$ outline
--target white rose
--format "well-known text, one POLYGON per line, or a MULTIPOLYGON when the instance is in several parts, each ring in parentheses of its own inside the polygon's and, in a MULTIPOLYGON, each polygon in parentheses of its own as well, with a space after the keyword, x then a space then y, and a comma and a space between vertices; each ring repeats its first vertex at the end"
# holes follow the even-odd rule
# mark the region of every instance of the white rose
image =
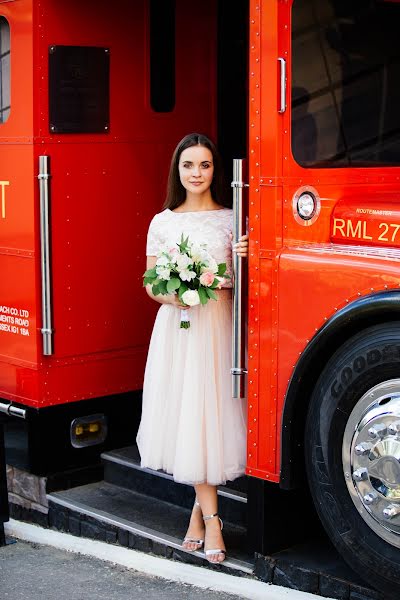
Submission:
POLYGON ((197 245, 193 245, 191 249, 191 256, 193 261, 198 263, 204 261, 204 249, 197 245))
POLYGON ((200 298, 198 292, 195 290, 188 290, 182 294, 182 299, 185 304, 189 306, 194 306, 200 304, 200 298))
POLYGON ((177 258, 177 262, 176 260, 178 270, 185 270, 189 266, 192 264, 192 260, 186 255, 179 255, 177 258))
POLYGON ((169 260, 167 256, 163 255, 157 259, 156 264, 158 266, 167 266, 169 262, 169 260))
POLYGON ((194 243, 190 250, 190 256, 191 256, 193 261, 196 262, 197 262, 200 260, 201 256, 201 248, 195 244, 194 243))
POLYGON ((201 268, 201 273, 203 273, 207 271, 212 271, 210 272, 217 273, 218 271, 218 265, 216 261, 211 257, 210 257, 206 265, 201 268))
POLYGON ((169 280, 170 276, 170 269, 162 267, 157 267, 156 270, 156 272, 159 278, 165 280, 169 280))
POLYGON ((184 281, 190 281, 196 277, 196 273, 187 269, 183 269, 185 270, 181 270, 179 274, 181 280, 184 281))

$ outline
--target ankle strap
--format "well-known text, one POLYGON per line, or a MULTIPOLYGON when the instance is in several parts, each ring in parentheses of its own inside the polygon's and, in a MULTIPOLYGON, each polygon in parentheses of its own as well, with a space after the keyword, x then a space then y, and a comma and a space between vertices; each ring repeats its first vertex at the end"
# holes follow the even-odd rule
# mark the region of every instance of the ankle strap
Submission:
POLYGON ((218 513, 214 513, 214 514, 203 516, 203 520, 206 521, 207 521, 215 517, 219 517, 219 514, 218 513))

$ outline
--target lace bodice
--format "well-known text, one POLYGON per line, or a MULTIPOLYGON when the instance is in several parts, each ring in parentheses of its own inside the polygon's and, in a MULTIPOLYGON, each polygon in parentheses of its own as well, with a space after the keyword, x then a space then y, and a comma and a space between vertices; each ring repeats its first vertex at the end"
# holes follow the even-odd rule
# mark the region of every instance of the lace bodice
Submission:
MULTIPOLYGON (((192 241, 199 244, 206 244, 208 251, 218 263, 225 262, 227 266, 227 274, 232 275, 232 250, 230 236, 233 225, 233 209, 225 208, 219 210, 188 212, 174 212, 169 209, 155 215, 150 224, 147 237, 146 256, 154 256, 164 247, 172 248, 180 241, 182 233, 192 241)), ((232 287, 232 283, 229 279, 223 287, 232 287)))

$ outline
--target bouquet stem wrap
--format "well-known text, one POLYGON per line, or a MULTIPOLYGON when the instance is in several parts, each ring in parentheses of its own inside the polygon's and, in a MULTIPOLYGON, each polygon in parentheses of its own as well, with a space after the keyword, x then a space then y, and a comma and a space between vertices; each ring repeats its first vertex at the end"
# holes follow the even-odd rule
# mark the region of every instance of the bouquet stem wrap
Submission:
POLYGON ((188 329, 190 326, 190 321, 189 314, 188 310, 184 309, 181 309, 181 315, 180 324, 180 328, 188 329))

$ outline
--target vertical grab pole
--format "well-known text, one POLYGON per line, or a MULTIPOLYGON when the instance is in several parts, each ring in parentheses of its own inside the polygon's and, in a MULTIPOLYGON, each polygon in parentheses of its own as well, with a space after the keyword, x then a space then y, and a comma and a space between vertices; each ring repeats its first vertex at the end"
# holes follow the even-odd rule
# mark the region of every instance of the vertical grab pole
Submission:
POLYGON ((39 156, 39 173, 38 177, 40 192, 40 226, 41 248, 41 272, 42 294, 42 319, 43 355, 51 355, 53 352, 52 333, 53 335, 51 308, 51 288, 50 265, 50 244, 49 221, 49 189, 50 167, 50 160, 48 156, 39 156))
MULTIPOLYGON (((233 274, 234 278, 233 293, 233 326, 232 349, 232 366, 231 370, 232 378, 232 394, 233 398, 243 398, 245 393, 244 376, 248 371, 243 367, 244 361, 243 311, 243 296, 242 292, 243 278, 243 260, 235 253, 233 253, 233 274)), ((236 243, 240 237, 244 234, 243 227, 243 187, 247 187, 247 184, 243 183, 243 159, 233 159, 233 180, 231 186, 233 189, 233 243, 236 243)))

